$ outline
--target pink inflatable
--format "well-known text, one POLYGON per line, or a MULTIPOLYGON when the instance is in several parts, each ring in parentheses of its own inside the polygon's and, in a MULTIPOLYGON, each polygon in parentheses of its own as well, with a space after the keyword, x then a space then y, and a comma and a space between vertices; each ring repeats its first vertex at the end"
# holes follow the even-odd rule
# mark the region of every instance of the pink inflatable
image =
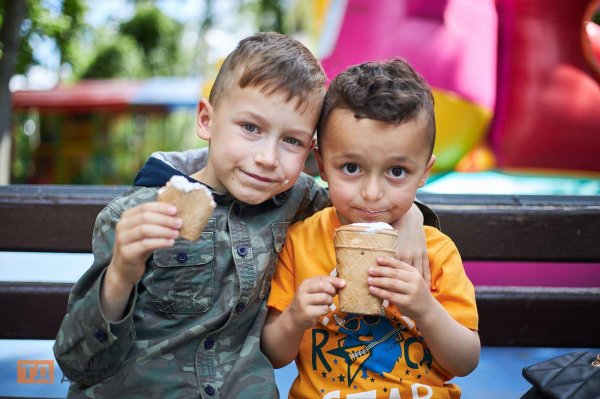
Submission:
POLYGON ((343 20, 335 48, 331 54, 322 60, 325 69, 331 78, 350 65, 370 60, 379 60, 394 56, 404 57, 425 77, 432 87, 456 93, 465 99, 492 110, 495 102, 497 21, 494 0, 348 0, 343 20))

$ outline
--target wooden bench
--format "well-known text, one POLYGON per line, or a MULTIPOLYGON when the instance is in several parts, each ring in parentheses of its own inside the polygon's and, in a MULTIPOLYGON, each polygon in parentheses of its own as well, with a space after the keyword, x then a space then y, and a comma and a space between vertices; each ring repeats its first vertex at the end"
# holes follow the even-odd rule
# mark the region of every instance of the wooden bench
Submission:
MULTIPOLYGON (((443 231, 455 241, 464 260, 500 261, 504 262, 527 261, 578 263, 600 263, 600 197, 451 195, 423 194, 418 196, 439 214, 443 231)), ((588 288, 478 286, 476 290, 480 321, 480 333, 482 344, 487 346, 588 347, 600 346, 600 287, 588 288)), ((0 187, 0 251, 39 252, 90 252, 92 231, 96 215, 110 199, 125 191, 128 187, 86 186, 50 186, 10 185, 0 187)), ((4 316, 0 328, 0 338, 25 339, 51 339, 55 337, 66 308, 67 298, 72 283, 30 283, 3 281, 0 285, 0 313, 4 316)), ((2 266, 26 270, 27 265, 15 264, 2 266)))

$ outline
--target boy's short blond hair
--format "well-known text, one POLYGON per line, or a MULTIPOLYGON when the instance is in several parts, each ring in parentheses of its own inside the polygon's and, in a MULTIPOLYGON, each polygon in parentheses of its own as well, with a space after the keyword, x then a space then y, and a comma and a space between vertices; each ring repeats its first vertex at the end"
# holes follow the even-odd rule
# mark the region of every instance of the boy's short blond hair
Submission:
POLYGON ((303 103, 305 107, 317 100, 319 108, 325 92, 326 76, 320 63, 304 45, 292 37, 274 32, 260 32, 241 40, 233 51, 227 56, 218 73, 210 94, 209 101, 214 108, 218 107, 232 86, 236 83, 240 88, 251 87, 258 87, 267 94, 281 91, 287 94, 286 102, 295 98, 298 110, 303 103))

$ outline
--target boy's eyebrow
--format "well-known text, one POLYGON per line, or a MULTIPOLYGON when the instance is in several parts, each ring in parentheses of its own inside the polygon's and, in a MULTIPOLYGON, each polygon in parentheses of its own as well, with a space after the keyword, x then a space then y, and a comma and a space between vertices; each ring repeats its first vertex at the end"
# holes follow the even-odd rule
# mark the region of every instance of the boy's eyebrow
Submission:
MULTIPOLYGON (((414 164, 418 162, 410 156, 393 156, 389 158, 385 158, 386 162, 391 163, 407 164, 405 163, 414 164)), ((333 159, 343 159, 351 161, 359 160, 363 160, 365 156, 351 152, 346 152, 335 156, 334 155, 333 159)), ((377 155, 380 159, 381 158, 380 154, 369 154, 373 156, 377 155)))
MULTIPOLYGON (((255 120, 259 125, 265 126, 269 126, 270 124, 269 120, 261 115, 253 111, 249 110, 247 110, 240 112, 241 116, 255 120)), ((291 127, 291 128, 285 130, 286 133, 296 133, 300 134, 305 135, 311 140, 315 132, 310 132, 304 129, 291 127)))

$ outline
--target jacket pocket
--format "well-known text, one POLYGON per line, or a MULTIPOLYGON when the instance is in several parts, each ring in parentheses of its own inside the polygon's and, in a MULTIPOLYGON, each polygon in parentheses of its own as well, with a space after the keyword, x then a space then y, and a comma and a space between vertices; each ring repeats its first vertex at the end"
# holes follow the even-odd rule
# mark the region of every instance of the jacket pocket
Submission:
MULTIPOLYGON (((151 263, 152 273, 151 288, 154 304, 158 311, 166 313, 179 314, 193 314, 206 312, 212 306, 214 299, 214 232, 205 230, 198 241, 176 240, 174 247, 154 251, 151 263)), ((214 229, 214 219, 207 227, 214 229)))

